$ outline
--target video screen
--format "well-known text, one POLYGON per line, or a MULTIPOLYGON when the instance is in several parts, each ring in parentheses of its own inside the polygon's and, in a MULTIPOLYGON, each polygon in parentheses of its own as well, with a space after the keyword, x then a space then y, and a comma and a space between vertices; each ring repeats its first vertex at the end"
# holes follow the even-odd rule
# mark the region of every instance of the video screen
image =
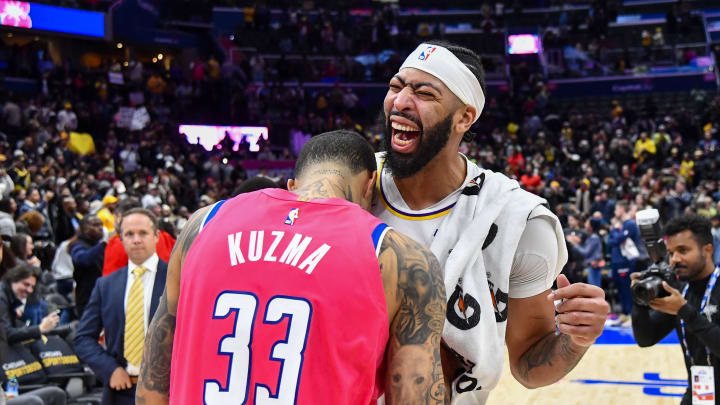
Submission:
POLYGON ((51 6, 35 3, 7 0, 0 0, 0 25, 11 27, 79 35, 97 38, 106 38, 105 13, 51 6))
POLYGON ((508 35, 508 54, 535 54, 539 53, 540 49, 540 41, 538 35, 528 34, 523 34, 519 35, 508 35))
POLYGON ((268 140, 268 127, 242 126, 224 126, 202 125, 179 125, 179 134, 184 135, 188 144, 199 144, 209 151, 221 144, 227 135, 233 142, 233 151, 239 151, 240 145, 243 141, 248 144, 249 151, 258 153, 260 149, 259 144, 260 139, 268 140))

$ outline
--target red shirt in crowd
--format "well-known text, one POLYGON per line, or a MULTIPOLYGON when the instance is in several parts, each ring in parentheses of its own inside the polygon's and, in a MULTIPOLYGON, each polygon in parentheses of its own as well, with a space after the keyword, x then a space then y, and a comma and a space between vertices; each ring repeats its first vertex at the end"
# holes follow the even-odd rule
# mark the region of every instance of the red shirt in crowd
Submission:
POLYGON ((508 164, 515 173, 517 174, 523 170, 525 164, 525 160, 522 154, 520 153, 516 153, 508 159, 508 164))
MULTIPOLYGON (((128 257, 118 236, 117 235, 108 240, 105 250, 102 275, 105 276, 112 273, 117 270, 128 265, 128 257)), ((160 230, 158 242, 156 246, 156 251, 160 259, 166 262, 169 261, 170 254, 175 243, 175 239, 171 235, 164 231, 160 230)))
POLYGON ((521 182, 525 187, 525 189, 531 192, 536 192, 538 187, 541 185, 542 181, 541 177, 536 174, 531 175, 523 174, 521 177, 521 182))

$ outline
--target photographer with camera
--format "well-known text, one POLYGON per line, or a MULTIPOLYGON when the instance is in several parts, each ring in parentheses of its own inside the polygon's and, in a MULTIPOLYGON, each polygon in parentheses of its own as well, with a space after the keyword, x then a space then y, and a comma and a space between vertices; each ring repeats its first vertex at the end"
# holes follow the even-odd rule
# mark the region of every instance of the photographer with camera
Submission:
POLYGON ((720 376, 713 376, 713 370, 720 370, 720 315, 716 312, 720 299, 720 288, 714 288, 720 271, 713 263, 713 243, 710 220, 698 215, 690 214, 676 217, 669 221, 664 229, 669 257, 670 270, 662 263, 658 263, 646 272, 631 274, 633 293, 636 304, 632 312, 632 326, 635 339, 640 347, 653 346, 675 329, 680 339, 688 372, 689 386, 680 404, 693 404, 693 397, 707 399, 718 393, 720 388, 720 376), (684 287, 672 286, 674 274, 679 280, 687 283, 684 287))

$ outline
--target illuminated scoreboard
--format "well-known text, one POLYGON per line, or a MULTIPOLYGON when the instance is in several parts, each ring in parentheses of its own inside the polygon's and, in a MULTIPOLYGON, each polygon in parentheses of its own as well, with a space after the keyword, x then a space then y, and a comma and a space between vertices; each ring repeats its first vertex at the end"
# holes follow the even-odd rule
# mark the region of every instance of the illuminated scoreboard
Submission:
POLYGON ((20 1, 0 0, 0 25, 28 31, 42 31, 50 33, 59 33, 101 39, 110 39, 108 31, 106 13, 74 9, 20 1))

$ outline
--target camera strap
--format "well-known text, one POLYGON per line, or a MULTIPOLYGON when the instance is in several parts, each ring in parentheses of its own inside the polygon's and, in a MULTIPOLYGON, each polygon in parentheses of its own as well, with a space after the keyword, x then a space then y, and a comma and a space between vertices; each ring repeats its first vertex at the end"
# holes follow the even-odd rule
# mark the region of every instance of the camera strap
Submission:
MULTIPOLYGON (((712 274, 708 283, 698 312, 703 312, 707 303, 709 302, 710 296, 720 273, 720 268, 716 268, 712 274)), ((690 364, 694 365, 693 359, 690 353, 686 339, 686 333, 684 320, 680 319, 681 330, 682 334, 683 345, 685 349, 685 354, 689 360, 690 364)), ((707 356, 708 366, 711 366, 711 354, 709 349, 705 347, 707 356)), ((682 295, 685 297, 690 284, 686 284, 683 290, 682 295)))

